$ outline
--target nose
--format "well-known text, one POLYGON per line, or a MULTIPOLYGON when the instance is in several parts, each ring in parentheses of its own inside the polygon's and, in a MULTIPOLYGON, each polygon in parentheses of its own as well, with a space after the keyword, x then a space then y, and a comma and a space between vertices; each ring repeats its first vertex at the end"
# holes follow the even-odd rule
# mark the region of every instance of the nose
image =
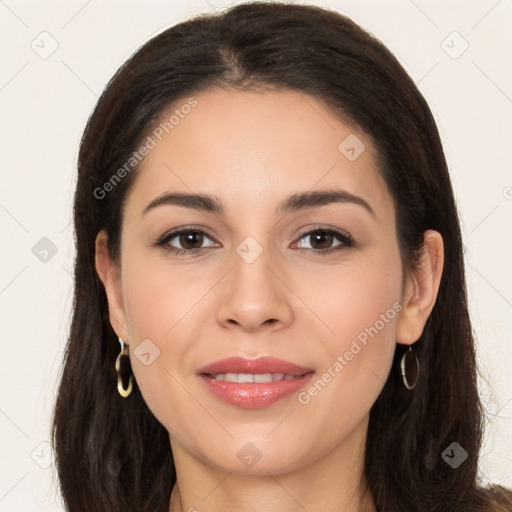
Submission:
POLYGON ((286 284, 286 277, 268 255, 269 251, 265 249, 255 261, 249 262, 235 253, 233 268, 225 278, 221 301, 217 313, 219 323, 225 327, 242 329, 249 332, 265 329, 274 330, 282 329, 293 321, 293 312, 290 300, 293 294, 286 284))

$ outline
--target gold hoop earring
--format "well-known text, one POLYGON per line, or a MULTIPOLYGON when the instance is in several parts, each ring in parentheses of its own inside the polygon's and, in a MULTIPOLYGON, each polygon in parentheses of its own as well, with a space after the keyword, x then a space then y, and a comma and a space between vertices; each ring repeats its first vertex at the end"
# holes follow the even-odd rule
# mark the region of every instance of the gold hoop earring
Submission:
POLYGON ((416 356, 412 350, 410 345, 409 348, 402 356, 400 365, 402 378, 404 385, 408 390, 412 390, 416 385, 419 375, 419 362, 416 356), (410 379, 412 375, 412 384, 410 379))
POLYGON ((127 363, 129 364, 129 355, 128 347, 126 347, 123 340, 119 337, 119 341, 121 345, 121 350, 117 357, 115 364, 115 368, 118 375, 118 379, 117 388, 120 395, 124 398, 128 397, 131 393, 133 388, 133 375, 130 373, 128 385, 126 389, 124 388, 121 374, 120 370, 121 368, 121 357, 127 357, 128 359, 127 363))

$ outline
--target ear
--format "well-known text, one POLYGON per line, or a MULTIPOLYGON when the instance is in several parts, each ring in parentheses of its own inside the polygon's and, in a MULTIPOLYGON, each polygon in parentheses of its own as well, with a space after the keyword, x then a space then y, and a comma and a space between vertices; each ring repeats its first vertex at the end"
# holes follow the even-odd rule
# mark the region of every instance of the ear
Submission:
POLYGON ((442 237, 438 231, 428 230, 424 234, 424 240, 418 269, 406 278, 405 288, 402 303, 402 309, 397 321, 396 338, 397 343, 411 345, 419 339, 429 316, 435 304, 439 288, 444 262, 444 246, 442 237))
POLYGON ((117 336, 121 338, 128 346, 129 335, 127 325, 122 292, 120 267, 115 263, 112 262, 108 249, 108 234, 105 230, 101 230, 96 237, 95 246, 95 263, 96 271, 105 288, 108 302, 110 322, 117 336))

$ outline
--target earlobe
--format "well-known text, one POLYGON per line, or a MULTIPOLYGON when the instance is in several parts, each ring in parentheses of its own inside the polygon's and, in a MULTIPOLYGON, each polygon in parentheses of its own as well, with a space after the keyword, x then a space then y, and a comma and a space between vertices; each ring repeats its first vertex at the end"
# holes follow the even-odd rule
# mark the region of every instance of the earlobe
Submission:
POLYGON ((407 277, 401 312, 397 322, 396 337, 397 343, 411 345, 419 339, 429 316, 435 304, 440 284, 444 263, 444 246, 442 237, 438 231, 428 230, 424 234, 424 241, 420 261, 418 268, 407 277))
POLYGON ((126 326, 127 326, 121 287, 121 282, 120 269, 111 259, 108 248, 108 234, 105 230, 101 230, 96 237, 95 246, 95 267, 98 275, 104 286, 108 302, 110 322, 118 337, 126 341, 129 337, 126 326))

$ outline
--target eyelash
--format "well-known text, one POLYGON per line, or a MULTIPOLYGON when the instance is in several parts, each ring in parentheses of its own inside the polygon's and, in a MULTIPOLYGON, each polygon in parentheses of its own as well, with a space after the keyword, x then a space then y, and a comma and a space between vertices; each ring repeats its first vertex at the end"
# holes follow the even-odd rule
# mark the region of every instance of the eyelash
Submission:
MULTIPOLYGON (((338 251, 354 246, 354 240, 349 234, 333 228, 328 228, 316 227, 300 234, 298 240, 313 234, 320 232, 329 235, 334 235, 342 243, 329 249, 315 249, 301 248, 300 251, 312 252, 316 254, 323 255, 331 254, 338 251)), ((172 253, 177 256, 182 256, 188 253, 196 254, 200 254, 210 249, 207 247, 192 249, 182 249, 168 246, 168 242, 174 238, 184 233, 198 233, 206 236, 212 239, 204 230, 190 227, 181 228, 164 235, 151 245, 162 248, 172 253)))

